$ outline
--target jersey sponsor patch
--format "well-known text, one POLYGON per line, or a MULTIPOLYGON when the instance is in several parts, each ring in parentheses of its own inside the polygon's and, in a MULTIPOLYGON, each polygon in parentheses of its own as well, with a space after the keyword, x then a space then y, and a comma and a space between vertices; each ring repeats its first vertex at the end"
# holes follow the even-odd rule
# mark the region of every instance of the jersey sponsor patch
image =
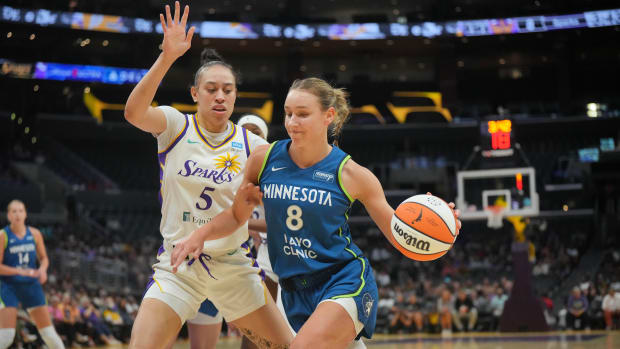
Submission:
POLYGON ((203 225, 211 221, 213 219, 210 217, 201 217, 194 215, 190 214, 192 213, 188 211, 183 211, 182 214, 182 221, 185 222, 190 222, 199 226, 203 225))
POLYGON ((315 170, 313 174, 313 179, 319 181, 321 181, 329 183, 333 183, 335 178, 334 174, 325 172, 319 170, 315 170))
POLYGON ((234 140, 231 144, 232 148, 235 149, 241 149, 242 151, 243 147, 243 144, 239 142, 234 142, 234 140))

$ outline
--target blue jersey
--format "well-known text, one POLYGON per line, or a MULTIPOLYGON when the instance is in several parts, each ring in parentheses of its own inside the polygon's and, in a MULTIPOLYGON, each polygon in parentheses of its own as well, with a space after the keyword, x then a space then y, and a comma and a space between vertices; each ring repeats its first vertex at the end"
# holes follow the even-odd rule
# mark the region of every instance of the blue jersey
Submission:
POLYGON ((288 278, 293 276, 314 273, 334 265, 352 260, 361 255, 361 250, 352 242, 347 220, 347 212, 353 202, 342 186, 341 179, 342 168, 350 156, 334 146, 328 156, 311 167, 303 169, 298 167, 291 159, 288 153, 290 140, 272 143, 266 155, 266 159, 259 175, 259 182, 263 195, 263 201, 268 231, 267 235, 269 255, 274 272, 281 278, 288 278))
MULTIPOLYGON (((37 262, 36 245, 34 237, 29 228, 26 225, 26 233, 21 239, 18 237, 11 231, 10 226, 5 226, 0 232, 0 233, 5 235, 4 255, 3 256, 2 264, 12 267, 26 269, 24 268, 37 269, 37 262)), ((0 276, 0 280, 3 282, 31 282, 36 279, 29 277, 17 275, 10 276, 0 276)))

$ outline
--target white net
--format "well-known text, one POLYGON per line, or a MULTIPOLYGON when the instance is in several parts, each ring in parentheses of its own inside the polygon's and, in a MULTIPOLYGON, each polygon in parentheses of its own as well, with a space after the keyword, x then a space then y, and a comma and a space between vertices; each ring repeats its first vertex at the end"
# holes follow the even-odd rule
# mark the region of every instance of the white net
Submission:
POLYGON ((489 206, 484 209, 487 215, 487 225, 489 228, 496 229, 503 227, 503 219, 504 215, 505 207, 499 206, 489 206))

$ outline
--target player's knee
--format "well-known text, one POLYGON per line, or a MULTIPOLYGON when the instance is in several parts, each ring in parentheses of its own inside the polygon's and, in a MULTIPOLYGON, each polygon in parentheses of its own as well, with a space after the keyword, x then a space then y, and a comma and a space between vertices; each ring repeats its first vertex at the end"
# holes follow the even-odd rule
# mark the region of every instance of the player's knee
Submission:
POLYGON ((13 342, 15 336, 15 332, 16 332, 14 328, 3 328, 1 329, 0 330, 0 349, 7 349, 13 342))

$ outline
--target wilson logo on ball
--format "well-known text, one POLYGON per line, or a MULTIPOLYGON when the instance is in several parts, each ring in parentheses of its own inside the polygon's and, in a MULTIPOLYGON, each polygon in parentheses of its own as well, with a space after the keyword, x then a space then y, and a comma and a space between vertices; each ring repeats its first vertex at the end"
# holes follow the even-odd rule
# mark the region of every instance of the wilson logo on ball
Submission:
POLYGON ((397 223, 394 224, 394 229, 405 241, 408 245, 422 251, 429 251, 430 249, 430 243, 421 239, 419 239, 403 231, 403 230, 397 223))
POLYGON ((453 245, 458 233, 454 213, 447 203, 441 199, 430 195, 417 195, 407 199, 400 204, 395 211, 391 221, 392 242, 395 248, 408 258, 420 261, 430 261, 445 255, 453 245))

